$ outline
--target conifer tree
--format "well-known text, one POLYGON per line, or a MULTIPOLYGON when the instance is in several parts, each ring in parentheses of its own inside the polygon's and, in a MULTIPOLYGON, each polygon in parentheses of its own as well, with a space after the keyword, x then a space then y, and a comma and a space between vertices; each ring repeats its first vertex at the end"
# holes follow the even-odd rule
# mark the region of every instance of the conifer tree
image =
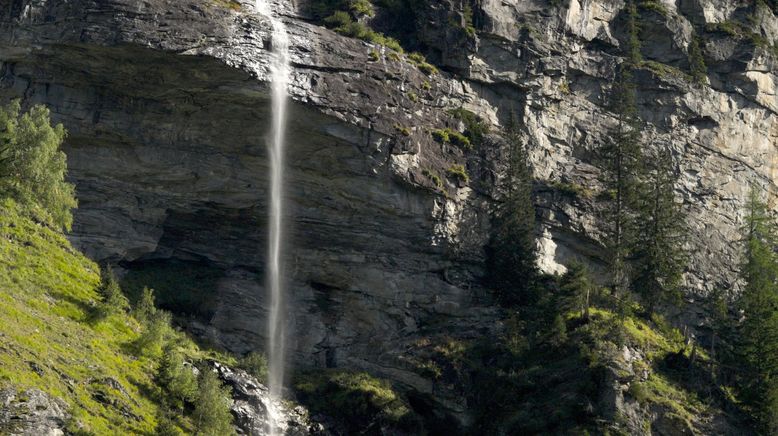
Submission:
POLYGON ((702 50, 700 46, 700 39, 698 36, 694 36, 691 41, 689 47, 689 55, 690 71, 694 81, 700 84, 705 84, 707 80, 707 67, 705 63, 702 50))
POLYGON ((506 305, 525 304, 535 300, 534 290, 537 277, 535 229, 535 211, 532 199, 532 178, 525 149, 519 137, 515 116, 512 112, 505 132, 510 148, 508 172, 505 182, 505 197, 497 209, 493 221, 493 233, 488 250, 491 284, 499 291, 502 303, 506 305))
POLYGON ((101 276, 101 281, 97 291, 102 300, 99 304, 99 312, 104 316, 117 313, 124 312, 129 308, 129 304, 128 300, 122 291, 113 269, 108 265, 102 269, 101 276))
POLYGON ((739 383, 745 402, 750 405, 752 414, 766 434, 776 434, 778 430, 778 352, 778 256, 776 252, 778 245, 778 237, 774 220, 768 213, 766 204, 760 199, 757 189, 753 189, 749 199, 745 229, 745 260, 741 270, 741 277, 746 284, 737 302, 743 319, 738 328, 738 340, 736 346, 736 351, 743 368, 739 383))
POLYGON ((681 300, 680 285, 687 258, 683 248, 686 233, 685 216, 679 203, 675 201, 674 188, 677 177, 674 171, 670 151, 665 149, 646 161, 650 169, 646 175, 639 198, 635 245, 632 251, 634 259, 634 278, 632 284, 633 288, 643 299, 649 312, 653 312, 656 303, 670 303, 679 304, 681 300))
POLYGON ((626 59, 621 65, 614 84, 611 109, 617 116, 617 125, 611 139, 600 149, 600 157, 603 162, 603 184, 611 198, 604 212, 603 222, 605 226, 605 242, 609 255, 608 260, 611 278, 611 286, 619 311, 623 315, 629 300, 628 293, 630 274, 627 262, 634 237, 634 219, 642 163, 641 150, 641 131, 642 127, 637 110, 637 92, 632 71, 641 61, 637 8, 633 0, 627 4, 628 20, 628 35, 626 59))
POLYGON ((560 283, 560 297, 557 306, 559 311, 563 313, 571 311, 579 311, 582 318, 588 319, 589 315, 589 309, 595 286, 590 279, 588 271, 584 265, 579 262, 573 262, 568 268, 566 273, 562 277, 560 283))
POLYGON ((134 315, 140 322, 145 324, 149 322, 157 311, 155 304, 154 290, 147 287, 144 287, 142 291, 141 296, 137 303, 134 311, 134 315))

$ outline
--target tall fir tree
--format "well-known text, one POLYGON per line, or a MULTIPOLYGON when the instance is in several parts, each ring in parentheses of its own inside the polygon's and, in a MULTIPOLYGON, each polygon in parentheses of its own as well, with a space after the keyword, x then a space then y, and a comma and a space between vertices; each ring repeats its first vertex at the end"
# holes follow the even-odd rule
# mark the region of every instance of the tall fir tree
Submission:
POLYGON ((741 270, 741 277, 746 284, 737 302, 738 309, 742 312, 742 321, 738 327, 738 336, 736 351, 743 369, 739 382, 744 400, 750 407, 752 415, 766 434, 778 434, 778 361, 778 253, 778 238, 775 221, 769 214, 766 204, 761 200, 757 189, 753 189, 750 196, 744 231, 745 237, 745 258, 741 270))
POLYGON ((505 185, 505 197, 497 209, 493 221, 493 231, 488 251, 491 285, 498 290, 501 302, 508 306, 532 303, 536 298, 535 289, 538 273, 535 234, 535 211, 532 199, 532 175, 526 151, 519 136, 515 114, 511 112, 505 135, 510 147, 509 163, 505 185))
POLYGON ((672 157, 669 150, 659 150, 646 163, 649 169, 642 184, 638 204, 638 218, 636 222, 636 232, 635 245, 632 251, 634 269, 632 287, 642 298, 649 312, 653 312, 656 303, 680 304, 681 298, 680 285, 687 258, 684 248, 686 233, 686 218, 680 204, 675 199, 674 188, 677 178, 674 169, 672 157))
POLYGON ((627 47, 624 59, 617 72, 612 92, 611 110, 617 117, 617 124, 610 140, 604 144, 599 153, 602 161, 602 183, 611 198, 604 210, 602 220, 604 227, 606 248, 609 254, 608 261, 611 279, 611 288, 619 313, 624 314, 629 301, 630 271, 628 261, 635 234, 635 224, 634 220, 642 166, 641 139, 642 124, 637 111, 637 90, 634 78, 633 69, 641 63, 641 58, 637 8, 633 0, 627 2, 627 47))
POLYGON ((588 269, 581 263, 577 262, 573 262, 568 268, 560 280, 559 294, 556 302, 557 310, 563 313, 573 311, 580 312, 580 316, 584 319, 589 319, 589 310, 595 289, 595 285, 592 281, 588 269))

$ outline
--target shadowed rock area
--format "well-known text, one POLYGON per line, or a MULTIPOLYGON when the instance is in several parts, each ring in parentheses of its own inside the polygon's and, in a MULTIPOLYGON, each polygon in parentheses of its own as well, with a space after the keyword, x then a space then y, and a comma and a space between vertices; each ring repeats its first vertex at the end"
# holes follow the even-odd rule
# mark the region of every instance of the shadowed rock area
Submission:
MULTIPOLYGON (((419 374, 402 356, 417 339, 442 332, 460 338, 476 337, 501 328, 490 292, 482 284, 490 214, 504 174, 505 141, 493 133, 471 153, 432 139, 431 129, 461 126, 446 110, 463 107, 483 117, 498 132, 515 112, 522 140, 528 145, 536 178, 535 201, 539 211, 538 242, 544 271, 563 272, 568 261, 580 258, 596 271, 603 266, 602 233, 597 224, 599 183, 594 151, 607 140, 616 121, 608 97, 625 38, 623 0, 569 1, 551 8, 548 1, 484 0, 476 14, 477 35, 468 37, 448 24, 462 17, 453 0, 419 6, 413 26, 421 47, 443 72, 429 77, 403 59, 392 60, 385 49, 339 35, 310 23, 304 12, 306 3, 277 2, 291 33, 293 71, 288 145, 289 250, 286 254, 291 358, 296 364, 369 370, 425 393, 438 393, 432 380, 419 374), (464 164, 471 178, 465 183, 444 176, 452 164, 464 164), (424 172, 443 175, 441 188, 424 172)), ((92 257, 141 274, 149 265, 174 271, 182 265, 206 266, 213 274, 204 308, 190 313, 192 330, 239 354, 263 346, 265 319, 264 265, 266 229, 267 164, 265 142, 270 116, 267 76, 270 24, 243 1, 237 12, 210 0, 149 0, 75 1, 14 0, 0 10, 0 96, 22 98, 25 105, 44 102, 71 133, 66 142, 71 177, 80 198, 71 240, 92 257)), ((778 133, 774 44, 778 22, 771 12, 763 12, 758 23, 769 48, 716 30, 717 25, 744 13, 745 6, 722 0, 663 2, 665 13, 643 11, 643 63, 638 70, 640 115, 649 123, 647 143, 671 148, 681 177, 675 191, 689 215, 691 263, 685 276, 687 301, 698 302, 715 289, 737 289, 738 239, 744 201, 753 181, 775 193, 778 133), (688 78, 688 48, 693 34, 709 28, 703 49, 708 65, 708 84, 694 84, 688 78)), ((704 332, 707 315, 695 304, 677 316, 704 332)), ((466 407, 453 401, 446 406, 459 413, 466 407)))

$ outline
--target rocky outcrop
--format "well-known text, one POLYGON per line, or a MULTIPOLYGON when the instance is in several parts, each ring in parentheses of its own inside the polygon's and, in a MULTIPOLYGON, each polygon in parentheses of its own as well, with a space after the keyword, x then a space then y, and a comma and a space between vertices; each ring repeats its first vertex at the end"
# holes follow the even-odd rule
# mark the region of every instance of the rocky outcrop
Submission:
MULTIPOLYGON (((461 107, 477 113, 497 130, 515 113, 537 177, 538 237, 543 269, 561 273, 572 259, 585 260, 596 270, 603 260, 597 217, 599 184, 595 150, 607 141, 616 118, 608 109, 610 87, 625 39, 623 0, 482 0, 475 12, 476 34, 467 33, 458 1, 425 1, 413 10, 418 43, 444 72, 430 76, 383 48, 340 36, 310 23, 284 0, 275 3, 289 27, 294 70, 289 145, 289 202, 288 301, 293 361, 306 365, 351 367, 368 370, 424 392, 434 391, 433 383, 405 365, 400 357, 415 338, 441 331, 465 338, 500 328, 490 293, 482 284, 490 211, 499 194, 505 162, 503 140, 493 134, 471 152, 433 140, 430 129, 461 127, 447 110, 461 107), (465 164, 471 178, 467 184, 445 175, 452 164, 465 164)), ((267 177, 265 138, 269 117, 267 70, 271 44, 268 20, 255 14, 249 1, 232 8, 212 0, 73 0, 68 2, 14 0, 0 9, 0 95, 45 103, 70 131, 66 151, 80 200, 72 240, 98 260, 117 262, 126 269, 177 262, 204 264, 222 273, 211 290, 217 303, 199 331, 236 353, 262 347, 266 305, 263 287, 267 177)), ((691 260, 686 276, 688 300, 696 301, 715 290, 737 291, 738 244, 743 202, 753 182, 775 193, 778 133, 774 44, 778 22, 772 12, 747 2, 716 0, 657 1, 641 9, 644 62, 638 72, 640 116, 647 122, 646 144, 672 150, 680 177, 676 190, 689 215, 691 260), (693 84, 687 76, 689 43, 700 35, 708 69, 708 85, 693 84), (758 23, 746 31, 731 24, 751 17, 758 23)), ((702 324, 704 313, 689 309, 684 312, 687 324, 702 324)))
POLYGON ((0 393, 0 433, 7 435, 46 436, 60 436, 65 434, 64 430, 70 416, 67 405, 61 400, 53 397, 37 389, 32 389, 22 392, 18 392, 11 389, 2 389, 0 393))
POLYGON ((300 406, 285 401, 271 400, 268 388, 244 371, 213 362, 212 365, 222 381, 231 389, 233 401, 231 411, 235 420, 234 423, 240 434, 253 435, 261 435, 270 434, 271 423, 268 412, 271 407, 270 402, 274 401, 273 409, 278 415, 276 424, 281 434, 293 436, 318 435, 324 436, 333 434, 325 425, 310 418, 307 410, 300 406))

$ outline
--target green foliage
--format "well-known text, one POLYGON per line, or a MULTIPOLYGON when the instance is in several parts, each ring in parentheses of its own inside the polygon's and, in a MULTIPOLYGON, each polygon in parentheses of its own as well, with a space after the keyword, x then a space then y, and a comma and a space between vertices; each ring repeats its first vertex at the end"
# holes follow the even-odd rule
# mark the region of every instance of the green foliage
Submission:
POLYGON ((156 436, 185 436, 185 434, 179 427, 175 422, 172 416, 168 414, 162 414, 157 420, 157 426, 155 427, 154 434, 156 436))
POLYGON ((680 287, 682 276, 688 258, 683 249, 687 232, 686 225, 686 218, 679 203, 675 201, 674 188, 677 178, 674 172, 672 159, 668 150, 647 159, 648 174, 642 186, 637 206, 639 218, 636 223, 636 237, 633 251, 634 268, 633 289, 642 297, 650 313, 658 302, 679 305, 682 303, 680 287))
POLYGON ((473 11, 472 7, 469 2, 466 2, 463 7, 464 29, 467 35, 472 36, 476 35, 476 30, 474 26, 473 11))
POLYGON ((401 135, 407 137, 411 135, 411 130, 407 127, 396 124, 394 127, 401 135))
POLYGON ((594 193, 589 189, 579 184, 574 183, 570 183, 558 181, 554 181, 551 185, 554 189, 563 194, 571 197, 585 199, 590 199, 594 197, 594 193))
POLYGON ((652 11, 658 13, 664 17, 668 17, 668 12, 666 7, 660 2, 656 0, 641 0, 639 4, 639 8, 643 10, 652 11))
POLYGON ((627 260, 631 255, 630 251, 635 235, 635 208, 639 193, 640 172, 643 164, 640 132, 643 126, 637 114, 636 89, 632 72, 635 60, 623 64, 613 88, 612 111, 619 119, 611 140, 605 143, 598 152, 602 167, 601 180, 606 192, 613 192, 613 198, 602 210, 602 219, 605 235, 605 243, 609 256, 608 260, 611 279, 611 288, 625 310, 628 303, 629 274, 627 260))
POLYGON ((51 126, 49 110, 45 106, 39 105, 33 106, 29 112, 22 114, 19 101, 15 100, 4 108, 0 108, 0 197, 9 197, 14 199, 21 205, 30 208, 33 212, 54 225, 69 231, 72 224, 71 210, 77 206, 73 185, 65 181, 66 169, 66 155, 59 149, 66 135, 66 131, 62 125, 51 126))
POLYGON ((140 297, 136 303, 133 311, 133 315, 137 320, 143 324, 149 322, 157 311, 155 301, 154 290, 144 286, 140 297))
POLYGON ((363 372, 352 372, 340 370, 328 370, 324 371, 299 373, 294 381, 294 387, 303 403, 309 406, 310 410, 315 413, 322 413, 333 417, 346 426, 347 434, 356 434, 371 428, 383 428, 387 426, 400 429, 418 430, 419 424, 406 399, 397 392, 388 381, 373 377, 363 372))
POLYGON ((694 80, 693 76, 690 75, 675 67, 659 62, 648 60, 650 61, 641 61, 637 66, 649 70, 656 75, 662 78, 675 78, 690 82, 694 80))
POLYGON ((268 374, 268 363, 266 358, 263 354, 256 352, 251 352, 238 361, 238 366, 264 383, 266 382, 268 374))
POLYGON ((432 181, 438 189, 439 189, 443 187, 443 182, 439 175, 434 171, 426 168, 422 170, 422 174, 432 181))
POLYGON ((769 213, 766 204, 760 199, 758 190, 754 188, 750 196, 744 230, 745 242, 745 260, 741 270, 741 277, 746 284, 736 304, 743 314, 743 320, 738 327, 738 339, 736 345, 736 352, 741 361, 741 371, 738 384, 752 415, 766 434, 774 434, 778 429, 778 398, 775 394, 778 387, 778 255, 775 251, 778 247, 778 235, 775 221, 769 213))
POLYGON ((367 0, 318 0, 311 3, 313 15, 328 27, 345 36, 356 38, 372 43, 385 46, 402 54, 403 50, 398 41, 373 30, 361 22, 355 21, 355 17, 368 16, 374 16, 374 10, 372 4, 367 0))
POLYGON ((472 150, 473 146, 469 139, 461 133, 449 128, 444 129, 437 129, 432 131, 432 135, 435 140, 442 143, 452 144, 464 150, 472 150))
MULTIPOLYGON (((159 365, 156 378, 157 383, 165 389, 170 399, 175 407, 182 408, 186 402, 191 402, 197 398, 198 393, 198 381, 191 367, 185 364, 184 358, 183 354, 176 344, 170 342, 165 345, 159 365)), ((202 387, 199 391, 202 392, 202 387)))
POLYGON ((447 169, 447 175, 461 182, 465 183, 469 182, 469 176, 464 166, 460 164, 454 164, 447 169))
POLYGON ((574 262, 567 268, 567 272, 560 278, 560 287, 556 303, 557 310, 562 313, 575 312, 579 312, 582 318, 588 319, 589 315, 589 308, 597 295, 597 288, 592 281, 586 268, 582 263, 574 262))
POLYGON ((537 297, 536 283, 538 276, 535 237, 535 211, 532 196, 532 176, 525 148, 521 143, 515 124, 515 118, 513 113, 506 129, 506 139, 509 145, 508 173, 502 188, 505 194, 493 217, 493 229, 487 251, 490 284, 497 290, 501 303, 508 306, 533 302, 537 297))
POLYGON ((232 424, 232 416, 230 412, 231 400, 230 392, 228 387, 223 386, 217 375, 209 369, 205 369, 200 372, 198 383, 199 387, 196 397, 193 415, 196 425, 196 434, 203 436, 228 436, 235 434, 232 424))
POLYGON ((159 356, 162 351, 163 346, 174 334, 171 325, 172 317, 170 313, 162 310, 154 310, 143 322, 143 331, 135 343, 139 353, 149 356, 159 356))
POLYGON ((380 59, 380 56, 377 50, 371 50, 368 54, 369 57, 371 61, 376 62, 380 59))
POLYGON ((103 317, 109 316, 113 314, 124 313, 129 309, 129 301, 122 291, 121 287, 115 274, 110 266, 106 266, 102 272, 100 285, 97 290, 101 300, 98 306, 98 312, 103 317))
POLYGON ((481 144, 485 135, 489 133, 489 126, 478 116, 472 112, 463 108, 449 110, 449 113, 457 119, 463 122, 465 126, 465 130, 464 134, 472 144, 481 144))
POLYGON ((408 60, 420 70, 424 73, 428 75, 433 75, 438 73, 438 69, 434 66, 428 63, 424 55, 417 52, 408 55, 408 60))
POLYGON ((99 300, 97 289, 100 282, 99 266, 74 249, 62 233, 48 226, 42 226, 30 219, 13 200, 0 200, 0 265, 0 320, 0 388, 10 387, 18 390, 39 389, 66 402, 73 417, 69 428, 92 434, 150 434, 159 406, 145 391, 153 388, 151 369, 153 365, 146 357, 131 355, 129 346, 137 337, 137 322, 123 313, 119 313, 99 323, 90 323, 94 301, 99 300), (120 384, 125 393, 93 382, 111 377, 120 384), (94 397, 98 389, 112 404, 101 403, 94 397), (35 372, 28 362, 36 362, 41 371, 35 372), (138 418, 127 419, 127 412, 138 418))
POLYGON ((689 54, 690 72, 694 81, 699 84, 703 84, 707 83, 707 66, 706 66, 702 50, 700 45, 701 39, 696 36, 692 38, 689 47, 689 54))
POLYGON ((627 5, 628 22, 627 25, 628 38, 627 45, 627 60, 630 65, 637 65, 642 60, 641 49, 639 22, 640 18, 636 5, 636 0, 628 0, 627 5))

